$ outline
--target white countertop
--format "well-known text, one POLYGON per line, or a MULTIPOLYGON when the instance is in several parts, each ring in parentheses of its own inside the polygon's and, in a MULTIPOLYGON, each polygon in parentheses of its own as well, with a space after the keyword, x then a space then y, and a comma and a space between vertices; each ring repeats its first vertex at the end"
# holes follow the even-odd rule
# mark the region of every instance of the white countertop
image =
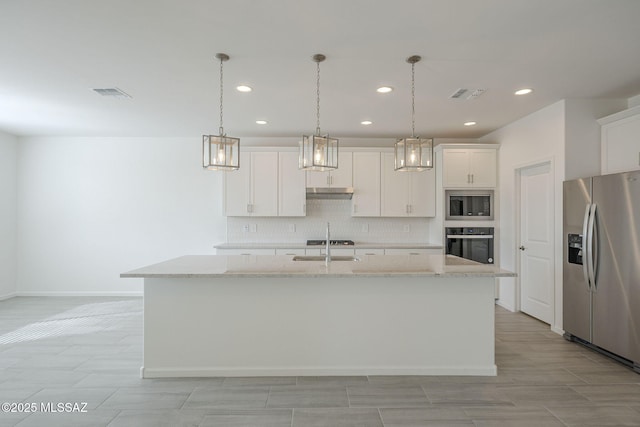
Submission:
POLYGON ((361 256, 359 261, 332 261, 327 267, 324 261, 292 261, 293 256, 281 255, 190 255, 173 259, 120 274, 121 278, 211 278, 234 277, 338 277, 342 278, 349 277, 514 277, 515 274, 492 265, 482 264, 449 255, 391 255, 361 256))
MULTIPOLYGON (((304 242, 296 243, 224 243, 213 246, 217 249, 304 249, 325 248, 321 245, 308 245, 304 242)), ((355 245, 332 245, 332 248, 372 249, 376 248, 393 249, 441 249, 444 247, 440 244, 420 243, 371 243, 355 242, 355 245)))

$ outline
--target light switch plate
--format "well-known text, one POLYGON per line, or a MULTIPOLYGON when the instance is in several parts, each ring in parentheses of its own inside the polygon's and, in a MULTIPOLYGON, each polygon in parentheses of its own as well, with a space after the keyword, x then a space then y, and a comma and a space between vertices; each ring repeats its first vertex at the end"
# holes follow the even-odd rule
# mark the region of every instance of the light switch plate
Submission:
POLYGON ((249 226, 250 225, 247 224, 243 225, 243 232, 249 232, 249 226))

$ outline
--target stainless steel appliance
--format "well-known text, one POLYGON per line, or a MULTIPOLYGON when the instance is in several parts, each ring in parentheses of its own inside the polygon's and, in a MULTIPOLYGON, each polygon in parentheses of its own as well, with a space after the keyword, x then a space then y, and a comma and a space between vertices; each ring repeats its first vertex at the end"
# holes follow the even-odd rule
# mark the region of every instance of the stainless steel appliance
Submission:
POLYGON ((640 373, 640 172, 629 172, 568 181, 564 182, 563 261, 563 324, 566 339, 580 342, 633 367, 635 371, 640 373))
POLYGON ((490 227, 469 228, 461 227, 448 227, 445 229, 446 235, 446 253, 486 264, 493 264, 494 248, 494 228, 490 227))
POLYGON ((446 220, 493 220, 493 210, 494 192, 491 190, 446 190, 445 194, 446 204, 446 220))
MULTIPOLYGON (((329 240, 330 245, 333 246, 354 246, 354 241, 350 240, 329 240)), ((307 240, 306 243, 309 246, 326 246, 326 239, 324 240, 307 240)))

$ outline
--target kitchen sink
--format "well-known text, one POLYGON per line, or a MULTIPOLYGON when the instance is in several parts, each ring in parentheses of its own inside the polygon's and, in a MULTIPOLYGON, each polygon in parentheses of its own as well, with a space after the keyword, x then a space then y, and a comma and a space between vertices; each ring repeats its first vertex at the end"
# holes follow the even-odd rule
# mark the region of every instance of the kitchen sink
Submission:
MULTIPOLYGON (((316 256, 294 256, 292 261, 325 261, 325 256, 321 255, 316 256)), ((336 261, 360 261, 359 257, 351 256, 331 256, 331 262, 336 261)))

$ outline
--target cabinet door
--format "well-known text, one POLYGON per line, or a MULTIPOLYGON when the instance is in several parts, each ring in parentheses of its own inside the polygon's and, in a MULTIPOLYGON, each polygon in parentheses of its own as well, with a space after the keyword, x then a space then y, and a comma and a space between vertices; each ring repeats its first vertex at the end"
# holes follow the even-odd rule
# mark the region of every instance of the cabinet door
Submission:
POLYGON ((416 217, 436 217, 436 196, 435 169, 431 169, 419 172, 405 172, 409 174, 410 190, 410 199, 409 216, 416 217))
POLYGON ((640 113, 602 126, 601 132, 602 150, 602 174, 609 174, 619 172, 631 171, 640 169, 640 126, 640 113))
POLYGON ((398 172, 394 170, 394 153, 382 153, 381 170, 381 216, 386 217, 403 217, 408 216, 409 206, 409 185, 408 181, 410 172, 398 172))
POLYGON ((305 216, 306 196, 305 171, 298 169, 298 152, 278 152, 278 167, 279 171, 278 178, 278 216, 305 216))
POLYGON ((497 150, 492 149, 469 150, 469 165, 471 177, 471 183, 473 187, 496 187, 497 183, 497 150))
POLYGON ((445 149, 443 152, 443 187, 470 187, 469 156, 468 149, 445 149))
POLYGON ((224 172, 224 203, 226 216, 251 216, 251 193, 250 189, 251 177, 251 157, 250 153, 240 152, 240 163, 241 167, 237 170, 233 171, 224 172))
POLYGON ((352 203, 352 216, 380 216, 380 209, 381 197, 380 193, 381 189, 380 166, 380 152, 355 152, 353 155, 353 181, 354 193, 352 203))
POLYGON ((253 152, 251 155, 251 184, 252 216, 277 216, 278 212, 278 152, 253 152))
POLYGON ((311 188, 316 187, 330 187, 330 177, 329 172, 307 171, 306 174, 306 186, 311 188))
POLYGON ((330 187, 353 187, 352 166, 353 152, 339 152, 338 164, 338 168, 330 172, 330 187))

